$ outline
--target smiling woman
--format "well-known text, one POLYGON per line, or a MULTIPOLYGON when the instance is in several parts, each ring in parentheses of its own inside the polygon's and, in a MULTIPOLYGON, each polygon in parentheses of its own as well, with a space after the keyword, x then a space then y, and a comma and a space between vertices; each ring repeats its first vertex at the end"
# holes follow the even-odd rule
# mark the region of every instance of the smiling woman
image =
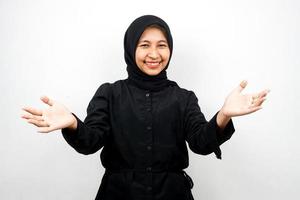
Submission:
POLYGON ((141 36, 136 49, 135 58, 137 65, 138 66, 140 70, 149 75, 152 76, 159 74, 167 65, 169 61, 170 55, 170 51, 167 40, 163 31, 157 26, 150 26, 145 30, 141 36))
POLYGON ((64 138, 77 152, 84 154, 92 154, 103 148, 101 155, 101 162, 106 170, 96 197, 97 200, 139 200, 143 199, 164 200, 193 200, 192 190, 193 184, 192 180, 183 170, 189 166, 187 143, 194 153, 204 155, 215 153, 216 157, 221 159, 220 145, 230 139, 235 130, 231 117, 252 113, 259 110, 269 90, 250 95, 240 94, 247 84, 246 80, 241 82, 227 97, 222 107, 211 120, 207 121, 198 104, 198 100, 194 92, 178 86, 176 82, 168 79, 166 73, 172 54, 173 42, 170 30, 166 22, 160 18, 152 15, 144 15, 132 22, 125 33, 124 42, 125 59, 127 66, 128 78, 124 80, 119 80, 113 83, 105 83, 100 86, 88 105, 86 119, 82 121, 62 104, 47 97, 40 98, 43 102, 49 105, 48 109, 40 110, 29 107, 23 109, 27 112, 22 117, 39 128, 39 132, 47 133, 56 130, 61 129, 64 138))

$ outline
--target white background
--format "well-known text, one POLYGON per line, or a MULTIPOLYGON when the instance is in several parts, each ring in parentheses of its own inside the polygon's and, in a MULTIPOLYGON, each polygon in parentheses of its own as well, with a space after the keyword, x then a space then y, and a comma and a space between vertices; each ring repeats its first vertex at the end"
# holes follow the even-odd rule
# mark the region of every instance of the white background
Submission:
POLYGON ((59 130, 45 135, 37 133, 35 128, 20 118, 22 106, 45 107, 38 98, 45 94, 63 103, 83 120, 86 114, 87 104, 100 84, 126 78, 127 74, 123 53, 123 36, 128 25, 136 18, 145 14, 153 14, 161 17, 169 24, 174 38, 174 54, 168 70, 168 76, 182 87, 196 92, 202 110, 209 120, 221 107, 227 94, 245 78, 249 83, 244 92, 251 93, 270 87, 271 92, 262 110, 253 114, 233 119, 236 131, 231 140, 222 145, 223 160, 217 160, 213 154, 204 157, 190 152, 190 167, 186 170, 194 180, 195 185, 192 191, 196 200, 205 199, 214 200, 299 199, 300 169, 299 122, 299 85, 300 43, 300 3, 296 0, 226 0, 168 1, 154 0, 150 1, 132 0, 121 1, 71 0, 0 0, 0 89, 1 93, 0 170, 0 199, 6 200, 37 199, 79 200, 95 198, 104 170, 100 163, 99 152, 86 156, 77 153, 64 140, 59 130))

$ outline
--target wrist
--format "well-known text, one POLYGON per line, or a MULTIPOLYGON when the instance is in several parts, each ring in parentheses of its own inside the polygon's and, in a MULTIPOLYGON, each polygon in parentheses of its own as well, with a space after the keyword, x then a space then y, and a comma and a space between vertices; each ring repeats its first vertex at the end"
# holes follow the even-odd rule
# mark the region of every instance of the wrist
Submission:
POLYGON ((67 129, 76 130, 77 128, 77 120, 75 116, 71 113, 72 121, 71 125, 67 127, 69 128, 67 129))
POLYGON ((223 108, 220 110, 219 110, 216 121, 217 121, 217 124, 221 131, 222 130, 226 127, 226 126, 229 121, 230 121, 231 117, 226 115, 224 112, 223 108))
POLYGON ((226 113, 224 110, 223 106, 219 111, 220 118, 221 117, 225 119, 227 118, 231 118, 232 117, 227 114, 226 113))

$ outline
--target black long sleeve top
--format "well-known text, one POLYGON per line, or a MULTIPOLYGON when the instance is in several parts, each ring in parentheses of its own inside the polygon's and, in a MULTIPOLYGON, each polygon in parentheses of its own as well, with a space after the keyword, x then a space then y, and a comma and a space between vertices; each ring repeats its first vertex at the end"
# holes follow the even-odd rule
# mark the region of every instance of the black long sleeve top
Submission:
POLYGON ((165 200, 171 199, 176 200, 193 199, 190 190, 192 186, 190 177, 182 170, 188 167, 189 163, 187 144, 194 153, 204 155, 214 152, 217 158, 221 158, 220 145, 230 138, 235 130, 231 119, 222 132, 220 131, 216 121, 217 112, 210 121, 206 120, 198 104, 198 100, 194 92, 175 86, 171 86, 157 92, 143 90, 131 84, 127 79, 111 83, 104 83, 98 89, 88 105, 86 118, 83 122, 75 116, 78 123, 77 130, 61 129, 65 140, 78 152, 84 154, 93 154, 103 147, 101 154, 101 161, 106 171, 103 177, 96 199, 115 200, 133 199, 142 200, 146 199, 165 200))

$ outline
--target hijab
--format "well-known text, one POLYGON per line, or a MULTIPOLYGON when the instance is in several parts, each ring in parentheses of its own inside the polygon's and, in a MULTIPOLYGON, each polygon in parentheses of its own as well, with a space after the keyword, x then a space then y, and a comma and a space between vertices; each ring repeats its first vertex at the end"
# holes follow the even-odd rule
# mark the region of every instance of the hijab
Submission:
POLYGON ((171 58, 173 47, 173 41, 171 33, 167 23, 160 18, 156 16, 150 15, 144 15, 134 20, 130 25, 127 30, 125 34, 124 41, 124 52, 125 60, 127 65, 128 79, 131 83, 142 89, 153 91, 158 91, 170 86, 177 86, 176 82, 168 80, 166 70, 169 64, 171 58), (170 51, 170 57, 168 62, 165 68, 158 74, 154 76, 147 75, 147 74, 140 70, 136 63, 135 58, 135 54, 137 45, 141 36, 145 29, 152 25, 157 25, 165 30, 165 34, 168 44, 170 51))

